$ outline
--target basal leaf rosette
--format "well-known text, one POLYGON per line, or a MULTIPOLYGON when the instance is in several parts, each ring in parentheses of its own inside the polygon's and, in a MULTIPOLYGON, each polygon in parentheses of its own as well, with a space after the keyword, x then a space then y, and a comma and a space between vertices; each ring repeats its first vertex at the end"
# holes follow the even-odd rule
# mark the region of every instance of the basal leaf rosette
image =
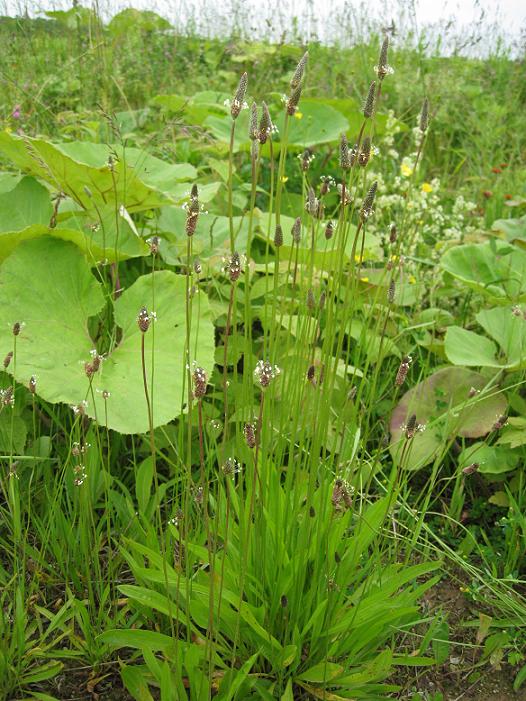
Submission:
POLYGON ((446 447, 448 442, 457 435, 467 438, 479 438, 490 432, 498 417, 506 413, 507 403, 505 396, 494 387, 487 389, 487 380, 482 374, 460 367, 446 367, 435 372, 429 377, 405 393, 393 413, 390 421, 391 441, 390 450, 394 459, 401 458, 405 441, 404 427, 412 414, 416 414, 418 424, 425 427, 426 431, 418 432, 410 439, 411 445, 405 452, 403 466, 408 469, 417 470, 433 461, 440 451, 446 447))
MULTIPOLYGON (((165 424, 181 413, 185 399, 183 395, 186 369, 185 278, 170 271, 161 271, 140 277, 114 302, 105 297, 102 284, 95 278, 82 253, 71 243, 47 237, 23 242, 0 267, 0 355, 4 356, 15 347, 12 327, 15 322, 22 322, 22 329, 16 340, 16 361, 9 368, 18 382, 27 385, 33 375, 36 379, 37 394, 49 402, 75 405, 87 401, 86 413, 101 424, 123 433, 140 433, 148 430, 148 417, 142 377, 141 334, 136 323, 138 311, 143 305, 155 313, 156 319, 145 336, 145 360, 155 427, 165 424), (91 386, 83 365, 90 360, 95 344, 89 332, 91 317, 98 317, 102 324, 108 319, 107 304, 113 304, 115 326, 108 335, 115 340, 98 372, 93 375, 91 386)), ((189 356, 210 373, 214 363, 214 331, 206 295, 200 293, 192 299, 192 318, 189 356)))

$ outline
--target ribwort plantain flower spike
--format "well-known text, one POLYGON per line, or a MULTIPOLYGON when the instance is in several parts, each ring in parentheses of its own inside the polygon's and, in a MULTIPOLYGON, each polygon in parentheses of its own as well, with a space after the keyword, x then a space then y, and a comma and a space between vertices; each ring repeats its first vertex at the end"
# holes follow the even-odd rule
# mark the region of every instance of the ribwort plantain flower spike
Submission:
POLYGON ((192 374, 193 388, 194 386, 193 393, 195 399, 202 399, 206 393, 208 380, 206 371, 201 367, 195 366, 194 370, 192 374))
POLYGON ((3 364, 4 369, 7 369, 13 357, 13 351, 9 351, 6 355, 4 359, 3 364))
POLYGON ((287 101, 286 106, 286 111, 289 116, 293 116, 297 109, 301 95, 302 89, 301 85, 299 85, 293 89, 290 96, 287 101))
POLYGON ((200 210, 200 206, 198 196, 198 189, 196 183, 192 187, 189 201, 185 207, 187 214, 185 227, 186 233, 189 237, 194 236, 196 229, 200 210))
POLYGON ((419 125, 420 130, 423 134, 427 131, 429 120, 429 102, 427 97, 425 97, 422 108, 420 116, 419 125))
POLYGON ((351 169, 352 165, 350 155, 348 141, 345 133, 342 133, 340 139, 340 166, 343 171, 347 171, 351 169))
POLYGON ((295 221, 292 227, 291 232, 293 243, 299 244, 301 241, 301 219, 299 216, 295 221))
POLYGON ((371 118, 374 112, 375 102, 376 83, 374 80, 370 85, 366 99, 364 103, 363 112, 365 119, 371 118))
POLYGON ((388 63, 389 38, 386 35, 381 46, 378 66, 375 66, 375 70, 377 74, 378 78, 380 82, 388 75, 394 73, 393 69, 388 63))
POLYGON ((374 214, 373 207, 378 185, 377 181, 374 181, 372 185, 366 195, 363 202, 360 212, 360 218, 362 222, 365 221, 374 214))
POLYGON ((232 283, 236 283, 241 275, 245 261, 244 257, 241 256, 238 252, 234 252, 229 258, 224 259, 224 265, 223 270, 229 278, 232 283))
POLYGON ((480 464, 476 462, 474 462, 462 469, 462 473, 467 476, 473 474, 479 470, 480 464))
POLYGON ((308 59, 308 51, 303 54, 303 55, 298 63, 294 73, 290 81, 290 87, 293 92, 299 85, 300 85, 304 75, 305 69, 308 59))
POLYGON ((230 107, 231 115, 234 120, 238 117, 241 111, 246 105, 245 101, 246 89, 247 91, 248 76, 246 72, 244 72, 241 77, 233 100, 230 107))
POLYGON ((272 131, 273 126, 269 110, 267 105, 264 101, 262 104, 262 113, 261 118, 259 123, 258 136, 259 142, 261 145, 265 144, 272 131))
POLYGON ((146 307, 144 305, 140 310, 137 319, 137 323, 139 328, 142 333, 146 333, 148 330, 151 322, 151 318, 146 307))
POLYGON ((274 245, 277 249, 283 245, 283 232, 282 228, 280 224, 279 223, 276 227, 274 237, 274 245))
POLYGON ((244 428, 244 435, 246 444, 249 449, 254 449, 256 445, 256 438, 255 427, 253 423, 245 423, 244 428))
POLYGON ((268 361, 259 360, 254 371, 254 375, 255 381, 259 384, 262 389, 266 389, 271 383, 281 372, 277 365, 273 365, 268 361))
POLYGON ((398 387, 402 386, 406 380, 409 369, 412 362, 412 358, 409 354, 403 357, 403 358, 398 369, 397 374, 395 380, 395 386, 398 387))
POLYGON ((366 167, 369 162, 372 148, 371 141, 370 137, 365 137, 362 144, 360 151, 358 155, 358 162, 361 167, 366 167))
POLYGON ((257 106, 255 102, 252 102, 251 108, 251 112, 249 126, 249 138, 253 141, 257 140, 259 136, 258 123, 258 117, 257 106))

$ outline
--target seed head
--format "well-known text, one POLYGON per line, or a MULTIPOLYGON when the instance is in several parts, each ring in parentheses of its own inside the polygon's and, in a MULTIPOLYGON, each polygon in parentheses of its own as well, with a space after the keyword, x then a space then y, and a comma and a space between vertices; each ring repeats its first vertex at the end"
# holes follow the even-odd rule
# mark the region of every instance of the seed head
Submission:
POLYGON ((377 181, 374 181, 367 194, 363 202, 362 207, 360 211, 360 217, 362 221, 367 220, 374 212, 373 207, 378 185, 377 181))
POLYGON ((313 384, 315 384, 315 365, 310 365, 307 371, 307 380, 313 384))
POLYGON ((278 224, 276 227, 274 237, 274 245, 277 249, 283 245, 283 231, 281 225, 278 224))
POLYGON ((301 241, 301 219, 299 216, 295 221, 292 227, 291 232, 293 243, 299 244, 301 241))
POLYGON ((19 335, 22 327, 22 324, 19 322, 15 322, 12 328, 12 332, 15 337, 19 335))
POLYGON ((345 133, 342 133, 340 139, 340 166, 342 170, 347 171, 351 169, 351 161, 350 157, 348 141, 345 133))
POLYGON ((193 265, 194 272, 196 275, 200 275, 202 272, 202 266, 199 258, 196 258, 193 265))
POLYGON ((421 132, 424 133, 427 131, 429 119, 429 102, 427 96, 424 100, 421 111, 420 118, 419 127, 421 132))
POLYGON ((247 446, 251 449, 255 448, 256 444, 256 438, 255 427, 253 423, 246 423, 244 426, 244 433, 245 439, 247 446))
POLYGON ((397 238, 397 228, 395 224, 392 224, 390 228, 389 239, 389 241, 392 245, 396 242, 397 238))
POLYGON ((246 72, 244 72, 241 77, 235 94, 231 106, 231 115, 233 119, 236 119, 239 115, 244 105, 245 98, 247 87, 248 77, 246 72))
POLYGON ((308 58, 308 52, 305 52, 299 62, 291 79, 290 83, 290 87, 292 91, 293 91, 300 86, 305 70, 308 58))
POLYGON ((146 307, 144 305, 140 310, 137 319, 137 321, 140 331, 145 334, 148 330, 151 322, 151 318, 146 307))
POLYGON ((7 369, 13 357, 13 351, 9 351, 5 357, 3 363, 4 370, 5 369, 7 369))
POLYGON ((363 109, 363 113, 365 118, 371 118, 374 112, 375 100, 376 83, 374 80, 370 85, 363 109))
POLYGON ((31 377, 28 384, 28 388, 31 394, 35 394, 36 392, 37 381, 35 376, 31 376, 31 377))
POLYGON ((286 595, 282 595, 280 599, 280 603, 282 608, 286 608, 288 605, 288 599, 286 595))
POLYGON ((312 519, 313 518, 317 515, 316 514, 315 510, 313 506, 310 506, 309 511, 309 515, 312 519))
POLYGON ((306 302, 308 310, 314 310, 316 306, 316 302, 314 293, 311 287, 308 289, 306 302))
POLYGON ((326 240, 330 240, 332 237, 334 233, 334 225, 332 221, 329 221, 326 226, 325 231, 325 236, 326 240))

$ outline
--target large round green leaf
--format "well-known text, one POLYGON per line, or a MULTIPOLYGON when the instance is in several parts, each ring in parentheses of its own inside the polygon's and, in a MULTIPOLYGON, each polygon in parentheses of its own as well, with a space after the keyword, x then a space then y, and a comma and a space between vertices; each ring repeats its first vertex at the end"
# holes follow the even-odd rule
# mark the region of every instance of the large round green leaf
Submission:
POLYGON ((445 339, 445 349, 448 359, 453 363, 457 365, 500 368, 515 370, 526 366, 526 322, 520 309, 498 307, 487 310, 483 310, 476 315, 477 321, 492 338, 497 342, 501 350, 500 355, 494 342, 483 336, 456 326, 448 327, 445 339))
MULTIPOLYGON (((148 428, 147 408, 144 393, 141 358, 141 335, 136 322, 138 312, 144 305, 158 317, 145 335, 145 354, 150 393, 153 403, 153 419, 156 426, 166 423, 181 412, 185 371, 185 307, 186 279, 169 271, 162 271, 141 277, 114 302, 114 322, 120 327, 119 342, 109 353, 99 372, 93 376, 92 393, 83 367, 95 345, 88 331, 88 318, 102 313, 107 303, 101 285, 92 274, 89 266, 81 252, 71 243, 45 237, 22 243, 0 267, 0 357, 5 356, 13 347, 12 325, 17 321, 25 324, 17 338, 16 362, 10 365, 9 371, 16 370, 16 380, 26 385, 32 375, 37 377, 37 393, 49 402, 64 402, 75 405, 87 399, 87 414, 110 427, 124 433, 145 432, 148 428), (105 402, 102 390, 110 393, 105 402)), ((214 332, 206 296, 200 293, 193 298, 190 359, 195 359, 210 374, 214 361, 214 332)))
POLYGON ((498 417, 505 413, 507 405, 504 395, 493 390, 470 397, 470 389, 481 391, 486 387, 486 379, 479 373, 460 367, 448 367, 437 371, 410 390, 404 395, 392 414, 390 426, 391 434, 391 454, 400 459, 405 440, 404 433, 404 426, 411 415, 416 414, 418 423, 426 427, 425 431, 416 433, 404 460, 404 467, 415 470, 431 462, 452 437, 458 435, 469 438, 476 438, 486 435, 491 429, 498 417))
POLYGON ((50 227, 53 208, 48 190, 33 177, 26 176, 18 182, 13 180, 11 189, 0 194, 0 261, 6 258, 22 241, 48 235, 74 242, 93 262, 106 259, 111 262, 137 256, 145 255, 149 250, 145 242, 137 236, 128 222, 119 212, 115 216, 115 208, 103 207, 97 212, 81 211, 64 214, 61 222, 54 228, 50 227))
POLYGON ((441 259, 442 268, 471 288, 503 304, 526 300, 526 252, 510 244, 495 239, 482 244, 476 244, 472 243, 454 247, 448 250, 441 259))
POLYGON ((138 149, 83 142, 74 142, 55 144, 43 139, 20 136, 5 131, 0 133, 0 151, 23 171, 43 179, 56 189, 64 192, 86 210, 112 205, 118 209, 123 204, 129 212, 143 211, 173 201, 172 190, 178 182, 196 178, 196 170, 191 164, 169 164, 138 149))

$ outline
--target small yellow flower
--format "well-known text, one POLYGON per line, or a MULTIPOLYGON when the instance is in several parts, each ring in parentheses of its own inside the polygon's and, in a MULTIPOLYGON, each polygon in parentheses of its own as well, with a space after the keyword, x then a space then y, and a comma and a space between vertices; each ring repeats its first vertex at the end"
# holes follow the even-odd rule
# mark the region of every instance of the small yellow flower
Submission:
POLYGON ((303 117, 303 113, 298 110, 296 110, 295 114, 294 112, 294 117, 297 119, 302 119, 303 117))
POLYGON ((408 279, 409 283, 413 285, 416 284, 416 277, 414 275, 410 275, 408 279))
POLYGON ((286 183, 287 182, 289 178, 286 176, 281 176, 281 181, 282 183, 286 183))
POLYGON ((369 282, 369 278, 367 277, 360 277, 360 279, 361 281, 366 283, 369 282))
POLYGON ((401 168, 401 173, 404 177, 408 177, 412 175, 413 171, 413 168, 406 163, 402 163, 401 168))
POLYGON ((360 255, 356 254, 354 258, 355 258, 355 262, 357 263, 361 263, 362 261, 362 259, 360 255))
POLYGON ((422 185, 422 192, 427 193, 433 192, 432 191, 433 189, 431 184, 427 182, 424 182, 422 185))

